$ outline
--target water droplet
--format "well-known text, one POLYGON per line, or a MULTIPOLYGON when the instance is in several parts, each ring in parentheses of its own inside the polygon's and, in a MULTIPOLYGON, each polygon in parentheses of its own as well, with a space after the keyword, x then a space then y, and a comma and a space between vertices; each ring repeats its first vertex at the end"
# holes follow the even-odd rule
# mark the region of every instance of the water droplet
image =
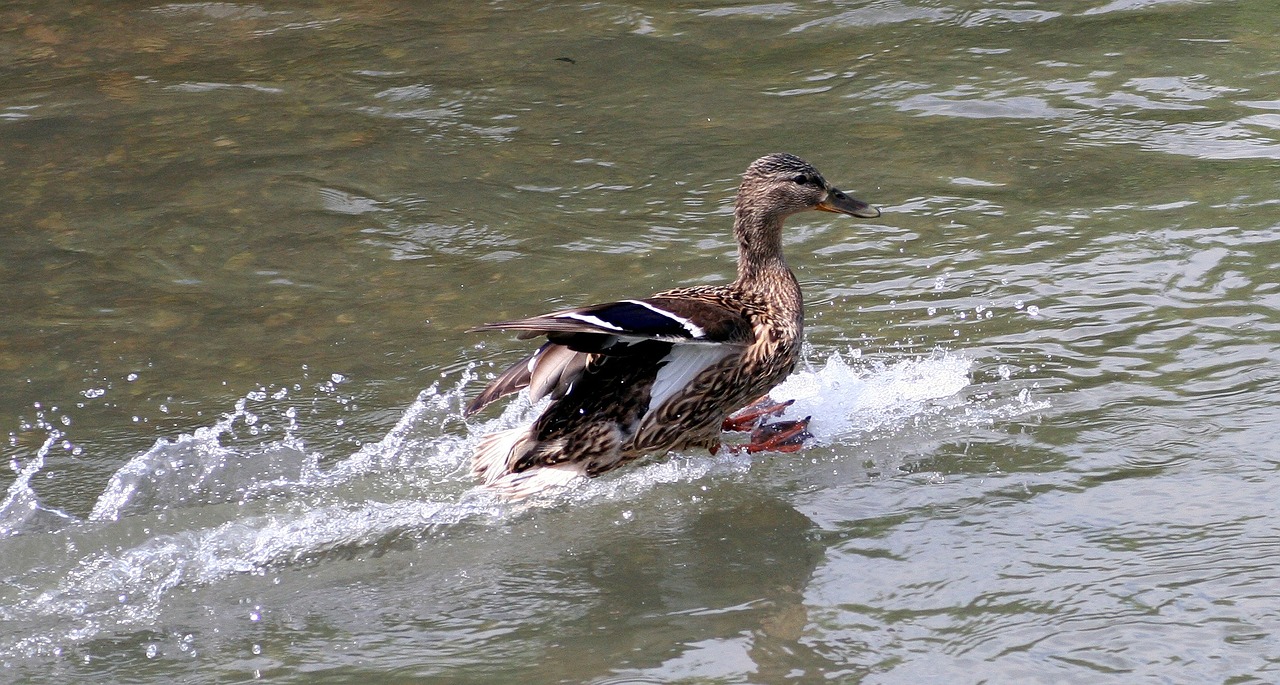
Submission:
POLYGON ((997 367, 997 372, 1000 377, 1005 380, 1009 380, 1011 378, 1012 372, 1011 368, 1007 364, 1002 364, 997 367))
POLYGON ((262 651, 261 645, 255 643, 252 646, 251 650, 254 655, 260 655, 262 651))
POLYGON ((60 417, 61 423, 65 426, 71 425, 71 419, 68 415, 64 415, 60 417))
POLYGON ((330 378, 334 384, 339 384, 345 381, 345 376, 339 373, 333 373, 330 378))
POLYGON ((146 657, 149 659, 154 659, 158 654, 158 646, 153 643, 147 645, 145 652, 146 657))
POLYGON ((936 307, 929 307, 927 310, 927 314, 930 316, 936 315, 937 309, 936 307))
POLYGON ((137 373, 130 373, 125 377, 128 382, 136 381, 139 377, 137 373))
POLYGON ((1026 309, 1029 316, 1036 317, 1039 315, 1040 311, 1039 307, 1035 305, 1029 305, 1026 309))

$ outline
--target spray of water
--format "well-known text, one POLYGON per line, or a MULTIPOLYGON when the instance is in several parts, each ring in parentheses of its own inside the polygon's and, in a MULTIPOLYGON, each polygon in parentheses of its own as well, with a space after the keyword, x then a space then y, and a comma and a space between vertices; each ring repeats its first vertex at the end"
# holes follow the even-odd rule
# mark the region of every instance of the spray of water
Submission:
MULTIPOLYGON (((754 458, 738 455, 679 454, 648 461, 529 503, 510 505, 477 488, 467 478, 466 461, 479 436, 529 420, 538 409, 519 397, 495 418, 463 424, 460 411, 473 372, 469 369, 452 389, 425 389, 383 438, 339 459, 310 451, 297 436, 297 411, 289 406, 281 414, 282 436, 245 444, 227 439, 238 429, 257 425, 256 395, 244 398, 212 425, 172 439, 161 439, 112 474, 85 521, 43 508, 31 482, 62 435, 51 427, 45 444, 24 463, 12 465, 18 474, 0 507, 0 572, 12 583, 0 596, 0 618, 16 628, 0 652, 4 658, 47 654, 102 633, 152 624, 165 597, 179 587, 211 584, 237 574, 258 574, 284 566, 322 562, 327 556, 425 536, 463 522, 498 526, 530 507, 587 504, 636 498, 660 485, 750 474, 754 458), (67 552, 57 561, 25 562, 24 545, 48 545, 48 536, 57 536, 67 552)), ((939 353, 924 358, 887 363, 850 363, 839 353, 799 372, 772 392, 776 399, 795 399, 790 416, 811 416, 815 442, 836 452, 869 436, 903 427, 931 416, 958 428, 1044 408, 1026 394, 963 398, 972 362, 959 354, 939 353)))

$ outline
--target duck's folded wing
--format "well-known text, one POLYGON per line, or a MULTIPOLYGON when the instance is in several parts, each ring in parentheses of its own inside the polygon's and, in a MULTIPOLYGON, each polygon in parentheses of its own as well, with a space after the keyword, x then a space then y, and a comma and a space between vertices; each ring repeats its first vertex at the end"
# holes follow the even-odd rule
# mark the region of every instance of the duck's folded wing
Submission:
POLYGON ((488 385, 467 407, 464 416, 471 416, 498 399, 528 387, 531 400, 536 401, 549 394, 559 397, 565 393, 582 374, 588 361, 588 354, 574 351, 564 346, 548 342, 532 354, 511 367, 488 385))
POLYGON ((741 314, 716 302, 700 299, 668 297, 655 297, 641 300, 627 300, 554 312, 531 318, 483 325, 472 330, 522 330, 518 338, 525 339, 545 335, 552 341, 578 351, 611 354, 626 354, 625 346, 645 341, 654 341, 677 344, 716 344, 745 345, 751 341, 752 333, 750 322, 741 314), (619 349, 613 349, 618 343, 626 343, 619 349))
MULTIPOLYGON (((527 319, 487 324, 471 330, 518 330, 522 339, 546 335, 549 341, 532 354, 511 367, 491 383, 467 406, 466 415, 474 414, 497 399, 528 387, 533 402, 548 395, 558 398, 569 392, 574 382, 581 377, 593 355, 620 356, 636 354, 643 350, 653 352, 655 347, 664 350, 691 345, 736 348, 750 343, 753 335, 749 321, 741 314, 714 302, 685 298, 654 297, 643 300, 628 300, 554 312, 527 319)), ((701 368, 723 353, 694 354, 701 368)), ((666 365, 683 368, 684 364, 670 364, 687 355, 666 357, 666 365)))

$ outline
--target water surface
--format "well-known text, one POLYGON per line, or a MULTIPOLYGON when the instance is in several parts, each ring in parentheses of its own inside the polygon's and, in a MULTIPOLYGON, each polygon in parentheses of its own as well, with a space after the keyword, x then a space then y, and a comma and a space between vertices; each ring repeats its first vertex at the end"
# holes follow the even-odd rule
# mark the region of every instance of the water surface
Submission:
POLYGON ((1270 3, 1213 1, 943 2, 870 1, 745 4, 277 4, 13 3, 0 12, 0 370, 9 477, 0 481, 0 673, 13 682, 753 682, 1273 682, 1280 657, 1276 515, 1280 264, 1280 22, 1270 3), (528 505, 504 504, 471 487, 464 460, 480 435, 529 418, 524 400, 464 421, 461 406, 528 346, 505 335, 464 332, 483 322, 732 277, 731 197, 742 169, 757 156, 782 149, 810 159, 837 185, 884 209, 880 220, 801 214, 788 223, 787 255, 807 294, 807 362, 777 393, 814 418, 814 446, 797 456, 669 455, 528 505))

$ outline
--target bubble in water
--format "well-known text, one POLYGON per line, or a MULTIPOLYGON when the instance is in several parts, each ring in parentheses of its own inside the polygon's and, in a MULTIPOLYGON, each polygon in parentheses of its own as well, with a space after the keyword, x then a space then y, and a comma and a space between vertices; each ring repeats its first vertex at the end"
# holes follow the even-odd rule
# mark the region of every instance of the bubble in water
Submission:
POLYGON ((1039 315, 1040 311, 1039 307, 1035 305, 1029 305, 1026 309, 1028 315, 1032 317, 1036 317, 1039 315))
POLYGON ((139 377, 137 373, 130 373, 126 376, 126 380, 130 382, 136 381, 139 377))
POLYGON ((330 378, 333 383, 338 384, 342 383, 346 380, 345 376, 339 373, 333 373, 330 378))
POLYGON ((936 307, 928 307, 927 310, 927 314, 931 316, 936 315, 937 309, 936 307))
POLYGON ((147 659, 153 659, 157 657, 159 651, 157 645, 153 643, 147 645, 145 652, 147 659))
POLYGON ((91 399, 93 399, 104 396, 106 391, 107 390, 99 388, 92 388, 84 390, 81 394, 85 397, 91 399))
POLYGON ((1004 380, 1008 380, 1011 378, 1012 372, 1011 368, 1007 364, 1002 364, 998 366, 997 371, 998 375, 1004 380))

